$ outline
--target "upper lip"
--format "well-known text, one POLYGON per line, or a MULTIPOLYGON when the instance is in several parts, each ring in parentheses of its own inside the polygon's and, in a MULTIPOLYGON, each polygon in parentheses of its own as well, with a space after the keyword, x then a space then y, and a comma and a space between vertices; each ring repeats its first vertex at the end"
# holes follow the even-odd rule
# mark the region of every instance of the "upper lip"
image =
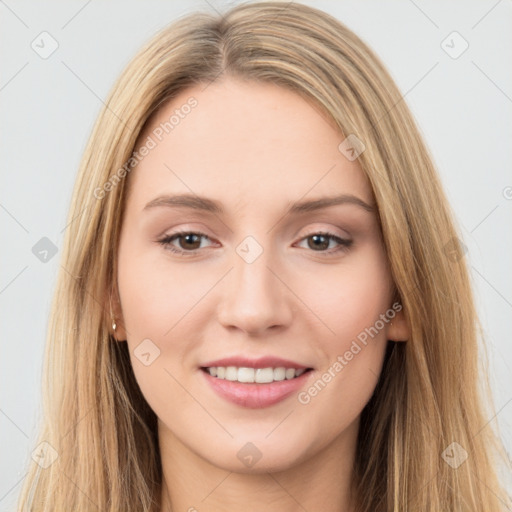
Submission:
POLYGON ((275 368, 281 367, 299 369, 308 369, 309 367, 293 361, 271 356, 265 356, 258 358, 252 359, 245 356, 234 356, 225 358, 209 361, 201 365, 203 367, 225 367, 232 366, 237 367, 260 368, 266 368, 270 367, 275 368))

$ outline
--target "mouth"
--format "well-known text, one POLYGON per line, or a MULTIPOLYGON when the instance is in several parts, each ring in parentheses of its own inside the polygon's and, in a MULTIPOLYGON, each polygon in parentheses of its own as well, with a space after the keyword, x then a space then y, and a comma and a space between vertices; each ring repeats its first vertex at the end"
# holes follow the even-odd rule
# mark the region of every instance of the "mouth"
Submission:
POLYGON ((212 367, 201 367, 202 371, 217 379, 243 383, 269 384, 275 382, 295 379, 307 372, 312 371, 312 368, 295 368, 275 367, 256 368, 228 366, 214 366, 212 367))
POLYGON ((241 407, 256 409, 269 407, 280 402, 297 393, 306 385, 313 368, 302 368, 268 367, 256 368, 245 366, 207 366, 200 368, 200 372, 211 389, 221 398, 241 407))

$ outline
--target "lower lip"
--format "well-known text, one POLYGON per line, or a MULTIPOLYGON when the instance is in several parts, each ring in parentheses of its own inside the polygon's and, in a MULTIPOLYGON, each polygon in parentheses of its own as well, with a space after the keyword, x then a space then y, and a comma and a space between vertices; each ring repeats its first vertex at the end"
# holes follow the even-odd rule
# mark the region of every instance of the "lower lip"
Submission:
POLYGON ((231 381, 211 376, 207 371, 199 370, 204 376, 208 383, 217 394, 223 398, 235 404, 248 408, 264 408, 282 401, 302 387, 312 371, 307 371, 298 377, 292 379, 263 384, 257 383, 241 383, 237 381, 231 381))

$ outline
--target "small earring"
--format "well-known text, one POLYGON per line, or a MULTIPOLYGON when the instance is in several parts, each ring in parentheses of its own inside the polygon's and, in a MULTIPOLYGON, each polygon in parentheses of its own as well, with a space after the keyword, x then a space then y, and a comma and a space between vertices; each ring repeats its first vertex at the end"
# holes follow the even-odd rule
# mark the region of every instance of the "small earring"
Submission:
POLYGON ((110 311, 112 322, 112 328, 114 332, 115 333, 117 326, 114 315, 113 316, 112 305, 112 301, 110 298, 110 311))

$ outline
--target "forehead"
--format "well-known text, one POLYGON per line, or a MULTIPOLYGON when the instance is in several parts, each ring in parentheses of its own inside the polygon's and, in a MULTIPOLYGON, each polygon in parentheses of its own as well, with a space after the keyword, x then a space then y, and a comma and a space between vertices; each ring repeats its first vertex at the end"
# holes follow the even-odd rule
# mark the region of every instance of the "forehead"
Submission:
POLYGON ((163 193, 185 193, 214 197, 226 204, 226 209, 244 204, 258 212, 262 206, 292 201, 302 198, 348 193, 354 194, 368 202, 372 202, 370 186, 357 161, 350 161, 337 148, 345 137, 315 104, 290 90, 273 84, 225 79, 208 85, 200 84, 185 90, 160 108, 139 139, 138 147, 153 146, 131 173, 130 203, 139 210, 154 197, 163 193))

